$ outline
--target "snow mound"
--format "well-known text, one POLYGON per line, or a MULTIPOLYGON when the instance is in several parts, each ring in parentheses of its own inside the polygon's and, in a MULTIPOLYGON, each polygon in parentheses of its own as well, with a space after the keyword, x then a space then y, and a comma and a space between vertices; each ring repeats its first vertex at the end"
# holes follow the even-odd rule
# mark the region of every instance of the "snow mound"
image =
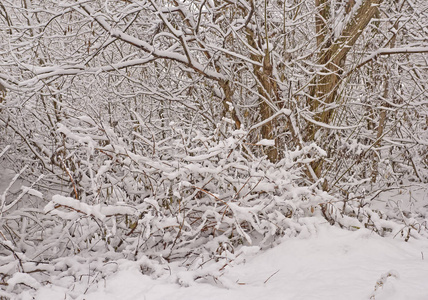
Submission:
MULTIPOLYGON (((308 238, 299 237, 283 238, 281 244, 264 252, 243 251, 240 264, 226 269, 222 275, 214 280, 203 278, 194 278, 192 272, 187 273, 178 265, 171 265, 168 274, 155 279, 132 267, 124 268, 94 285, 86 294, 79 295, 76 299, 97 300, 182 299, 271 299, 316 299, 325 300, 340 299, 355 300, 359 299, 394 300, 402 299, 423 300, 428 299, 427 279, 428 275, 428 241, 412 239, 407 243, 400 239, 379 236, 366 229, 361 229, 353 232, 324 224, 315 226, 317 233, 308 238), (176 282, 177 274, 192 283, 185 287, 176 282)), ((38 289, 34 299, 41 300, 55 299, 60 295, 58 286, 49 285, 38 289)), ((63 290, 62 299, 70 299, 63 290)))

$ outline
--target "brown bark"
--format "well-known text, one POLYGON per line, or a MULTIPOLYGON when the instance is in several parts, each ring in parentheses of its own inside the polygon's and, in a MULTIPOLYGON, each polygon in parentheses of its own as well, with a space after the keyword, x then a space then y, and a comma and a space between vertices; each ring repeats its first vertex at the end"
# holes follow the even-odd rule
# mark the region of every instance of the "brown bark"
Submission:
MULTIPOLYGON (((228 111, 230 111, 230 107, 229 103, 232 103, 232 99, 233 93, 232 88, 231 90, 229 81, 223 81, 225 82, 220 82, 220 84, 222 88, 224 93, 224 97, 222 102, 223 106, 223 116, 226 116, 228 111)), ((231 112, 231 116, 235 124, 236 129, 240 129, 241 127, 241 122, 236 112, 236 108, 232 108, 231 112)))
POLYGON ((328 1, 330 0, 315 0, 315 4, 317 9, 317 13, 315 17, 316 27, 317 46, 319 47, 324 43, 327 32, 327 21, 329 18, 329 8, 328 1))
POLYGON ((0 82, 0 105, 3 102, 6 95, 6 89, 0 82))
MULTIPOLYGON (((259 100, 259 110, 262 121, 269 119, 274 113, 271 107, 267 102, 278 97, 277 84, 272 79, 272 74, 273 68, 270 59, 270 55, 267 50, 264 56, 253 54, 251 54, 251 59, 258 62, 262 62, 262 66, 254 65, 253 70, 255 76, 260 84, 258 86, 258 92, 261 96, 259 100)), ((275 121, 272 120, 262 125, 261 130, 261 135, 263 139, 276 140, 275 143, 277 143, 275 136, 275 121)), ((265 152, 268 158, 271 162, 275 162, 279 160, 279 152, 278 154, 277 144, 275 147, 266 145, 265 152)), ((257 48, 257 43, 256 45, 254 34, 251 30, 247 29, 247 40, 250 46, 257 48)))
MULTIPOLYGON (((312 100, 311 105, 312 111, 316 111, 322 102, 329 104, 335 101, 337 89, 341 81, 340 74, 343 69, 346 60, 346 56, 371 20, 378 11, 378 5, 384 0, 365 0, 351 20, 345 27, 340 37, 324 51, 322 51, 319 60, 319 64, 323 66, 323 73, 328 73, 325 75, 320 75, 316 78, 315 87, 312 96, 321 101, 312 100)), ((324 112, 318 112, 316 119, 328 124, 332 115, 332 110, 324 112)), ((319 38, 319 32, 326 32, 321 28, 317 28, 317 33, 319 38)), ((323 1, 321 0, 314 0, 317 2, 323 1)))
MULTIPOLYGON (((347 55, 371 20, 378 13, 378 7, 384 0, 365 0, 358 9, 355 14, 345 26, 341 36, 337 38, 331 43, 326 39, 328 14, 327 0, 314 0, 319 12, 316 17, 316 23, 317 45, 322 48, 318 61, 319 65, 323 66, 322 75, 318 75, 312 83, 311 96, 309 100, 311 111, 315 113, 315 120, 328 124, 330 123, 334 113, 334 109, 326 109, 322 106, 330 104, 337 100, 337 91, 342 80, 341 76, 347 55)), ((313 141, 316 133, 321 127, 312 124, 307 127, 306 141, 313 141)), ((318 177, 322 174, 323 160, 313 162, 312 167, 318 177)), ((350 12, 355 2, 349 2, 348 9, 350 12)))

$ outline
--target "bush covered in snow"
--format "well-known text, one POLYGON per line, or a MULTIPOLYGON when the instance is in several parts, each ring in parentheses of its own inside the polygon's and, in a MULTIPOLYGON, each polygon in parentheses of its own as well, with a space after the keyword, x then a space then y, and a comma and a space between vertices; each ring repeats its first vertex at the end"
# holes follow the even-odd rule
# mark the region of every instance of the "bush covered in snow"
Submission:
POLYGON ((293 236, 314 231, 306 217, 317 216, 352 230, 364 227, 372 229, 380 234, 401 234, 406 240, 426 226, 412 218, 399 216, 404 223, 400 225, 384 212, 371 210, 368 197, 338 201, 305 180, 305 165, 325 154, 315 144, 298 150, 285 152, 282 160, 275 164, 264 158, 256 158, 246 144, 246 131, 235 131, 226 139, 204 135, 201 131, 183 129, 176 124, 171 124, 172 138, 165 143, 135 147, 138 137, 131 142, 120 138, 114 130, 103 123, 103 131, 87 118, 80 118, 76 121, 59 123, 57 132, 63 136, 63 147, 56 158, 64 163, 62 172, 70 178, 69 187, 62 192, 54 192, 62 187, 47 176, 41 176, 28 185, 17 179, 28 167, 14 177, 2 195, 1 242, 2 263, 0 267, 7 294, 38 285, 52 276, 58 280, 71 275, 75 280, 87 272, 86 265, 90 264, 92 272, 107 276, 117 269, 116 261, 124 260, 135 261, 142 271, 155 277, 164 274, 169 263, 180 262, 194 273, 176 279, 185 285, 195 278, 211 277, 218 278, 226 266, 235 264, 242 253, 269 247, 283 235, 293 236), (11 192, 11 186, 22 182, 21 191, 11 192))
POLYGON ((128 263, 154 278, 168 272, 170 264, 179 264, 191 273, 175 274, 177 282, 187 286, 196 278, 218 279, 225 268, 239 262, 241 255, 274 246, 283 236, 307 235, 317 230, 314 223, 325 222, 351 230, 366 228, 382 236, 392 235, 407 241, 413 237, 427 236, 426 203, 416 203, 411 193, 424 191, 428 176, 428 130, 426 31, 423 21, 428 19, 425 0, 406 1, 378 0, 346 1, 132 1, 9 0, 0 2, 0 168, 7 169, 1 180, 0 217, 0 297, 11 297, 55 281, 61 282, 75 297, 86 290, 73 291, 73 284, 87 275, 88 287, 128 263))

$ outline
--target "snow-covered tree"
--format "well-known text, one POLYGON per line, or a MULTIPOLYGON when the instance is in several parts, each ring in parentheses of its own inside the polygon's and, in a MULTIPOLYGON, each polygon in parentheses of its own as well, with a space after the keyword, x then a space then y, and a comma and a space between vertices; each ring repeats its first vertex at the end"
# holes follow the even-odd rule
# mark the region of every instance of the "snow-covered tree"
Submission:
POLYGON ((381 234, 416 231, 422 228, 422 221, 371 210, 370 201, 388 187, 428 180, 428 103, 427 99, 428 5, 425 0, 172 0, 113 0, 109 1, 5 0, 0 5, 0 123, 3 164, 15 169, 27 182, 18 198, 8 189, 1 198, 1 222, 6 231, 1 231, 2 250, 12 263, 20 253, 35 251, 33 259, 42 261, 73 254, 95 251, 102 253, 119 252, 130 258, 146 255, 159 261, 193 257, 203 260, 230 258, 234 248, 244 244, 270 245, 282 234, 294 234, 302 231, 299 217, 318 215, 348 228, 369 227, 381 234), (387 218, 399 218, 406 225, 398 229, 387 218), (31 229, 27 233, 16 231, 20 226, 31 229))

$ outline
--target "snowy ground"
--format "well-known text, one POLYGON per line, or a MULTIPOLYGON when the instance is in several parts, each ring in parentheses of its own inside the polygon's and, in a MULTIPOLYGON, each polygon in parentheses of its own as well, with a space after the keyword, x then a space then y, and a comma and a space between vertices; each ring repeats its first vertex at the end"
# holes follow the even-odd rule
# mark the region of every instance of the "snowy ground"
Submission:
MULTIPOLYGON (((211 299, 227 299, 312 300, 357 299, 396 300, 400 299, 413 300, 428 300, 428 240, 411 238, 407 243, 400 237, 381 237, 366 229, 350 231, 331 226, 318 218, 308 218, 307 222, 309 231, 293 238, 285 237, 279 245, 271 249, 254 253, 251 247, 231 266, 227 266, 220 277, 204 279, 193 280, 194 274, 175 264, 169 265, 171 269, 156 278, 142 274, 139 263, 129 261, 100 263, 105 270, 111 267, 110 275, 104 278, 94 274, 77 278, 71 276, 76 270, 70 270, 70 277, 53 278, 41 285, 37 282, 30 283, 28 274, 18 273, 15 279, 37 289, 28 289, 21 293, 17 299, 53 300, 58 299, 99 300, 127 300, 184 299, 188 300, 211 299)), ((407 196, 400 190, 383 195, 378 202, 398 203, 399 199, 408 199, 408 209, 418 216, 428 198, 426 188, 416 189, 407 196)), ((5 189, 13 174, 7 170, 0 174, 0 192, 5 189)), ((77 258, 70 258, 72 268, 78 268, 77 258)), ((91 270, 83 262, 83 270, 91 270)), ((8 292, 12 292, 13 286, 9 285, 8 292)))
MULTIPOLYGON (((135 267, 122 267, 114 274, 89 289, 93 291, 77 297, 82 300, 125 300, 184 299, 188 300, 199 299, 270 299, 324 299, 328 300, 337 299, 387 299, 428 300, 428 241, 411 239, 408 243, 398 238, 383 238, 364 229, 353 232, 344 230, 325 224, 317 225, 317 232, 310 237, 288 238, 275 248, 256 254, 249 254, 242 263, 227 270, 217 283, 195 282, 186 288, 173 282, 178 278, 172 274, 155 280, 143 274, 135 267)), ((38 290, 36 300, 67 299, 62 287, 49 285, 38 290)))

